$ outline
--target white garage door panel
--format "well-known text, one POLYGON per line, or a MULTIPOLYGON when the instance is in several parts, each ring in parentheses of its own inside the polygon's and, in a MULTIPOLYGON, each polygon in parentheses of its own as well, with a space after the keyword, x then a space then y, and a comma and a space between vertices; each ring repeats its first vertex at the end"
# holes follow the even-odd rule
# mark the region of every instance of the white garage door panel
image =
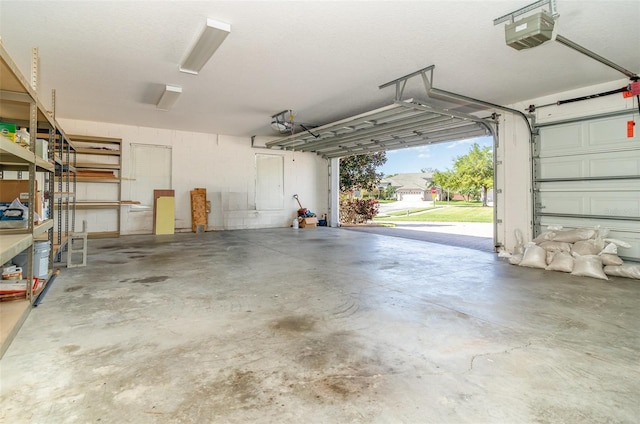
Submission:
POLYGON ((561 192, 542 192, 540 195, 541 210, 545 213, 589 215, 596 215, 616 217, 636 217, 640 216, 640 192, 625 192, 617 193, 592 191, 590 192, 569 193, 561 192))
POLYGON ((423 195, 421 194, 402 194, 401 196, 401 200, 403 201, 407 201, 416 202, 423 201, 423 195))
MULTIPOLYGON (((605 145, 608 149, 621 148, 628 148, 630 143, 633 139, 627 138, 627 122, 630 118, 626 116, 618 116, 588 122, 584 125, 588 125, 588 143, 591 148, 599 148, 605 145)), ((638 137, 634 137, 638 140, 638 137)))
POLYGON ((640 131, 636 131, 634 138, 627 138, 627 121, 633 118, 632 114, 614 117, 602 118, 596 120, 565 124, 540 128, 539 156, 542 158, 563 155, 572 155, 614 151, 621 150, 637 149, 640 141, 640 131))
POLYGON ((571 152, 575 152, 577 148, 582 148, 582 142, 584 138, 582 135, 582 123, 576 123, 560 127, 546 127, 541 129, 541 136, 539 144, 540 147, 539 152, 541 157, 546 156, 550 156, 562 154, 571 154, 571 152))
POLYGON ((611 237, 623 240, 631 244, 631 248, 625 249, 620 253, 628 260, 640 261, 640 131, 636 131, 633 138, 627 138, 627 121, 633 118, 633 111, 627 111, 606 116, 579 119, 569 122, 543 124, 538 127, 538 135, 534 149, 534 233, 538 234, 549 225, 560 225, 571 228, 599 226, 611 230, 611 237))
POLYGON ((540 178, 544 179, 549 178, 597 177, 613 176, 625 176, 640 175, 640 157, 635 157, 627 151, 617 151, 615 152, 599 153, 554 157, 545 157, 540 162, 540 178))

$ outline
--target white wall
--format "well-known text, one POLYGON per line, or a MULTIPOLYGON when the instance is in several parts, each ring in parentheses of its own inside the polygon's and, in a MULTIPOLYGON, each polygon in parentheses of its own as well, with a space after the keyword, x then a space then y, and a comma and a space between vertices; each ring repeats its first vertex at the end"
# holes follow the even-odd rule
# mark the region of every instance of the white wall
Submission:
MULTIPOLYGON (((172 146, 172 183, 176 199, 175 223, 177 231, 191 231, 190 189, 206 187, 208 200, 212 202, 212 210, 209 216, 209 230, 221 230, 278 227, 289 227, 299 207, 292 195, 297 194, 304 206, 319 215, 329 211, 327 161, 314 154, 252 148, 250 138, 170 130, 86 121, 58 119, 67 134, 122 138, 122 200, 129 200, 130 188, 130 143, 172 146), (284 156, 284 209, 274 211, 260 211, 255 208, 255 188, 256 168, 255 155, 260 153, 284 156)), ((122 206, 121 234, 152 234, 152 211, 132 212, 130 206, 122 206)), ((101 190, 99 183, 94 185, 96 190, 101 190)))
MULTIPOLYGON (((500 122, 500 131, 496 156, 497 165, 496 190, 502 189, 502 193, 496 193, 497 203, 497 218, 503 222, 497 224, 497 242, 502 244, 511 252, 516 245, 515 230, 519 229, 523 234, 525 242, 532 239, 533 226, 530 141, 527 128, 522 118, 503 112, 500 122)), ((535 122, 544 123, 629 109, 637 108, 632 98, 624 99, 621 93, 558 106, 557 101, 595 94, 623 87, 628 84, 628 80, 621 79, 612 82, 564 92, 529 100, 508 106, 514 109, 523 111, 531 104, 538 106, 552 103, 555 105, 537 109, 534 113, 535 122)))

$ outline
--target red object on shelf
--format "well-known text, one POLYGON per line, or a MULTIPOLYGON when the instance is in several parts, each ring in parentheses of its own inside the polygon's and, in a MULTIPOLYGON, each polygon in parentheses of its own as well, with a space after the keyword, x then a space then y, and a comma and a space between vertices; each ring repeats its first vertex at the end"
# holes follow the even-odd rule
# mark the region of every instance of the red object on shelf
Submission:
POLYGON ((628 121, 627 122, 627 136, 628 138, 632 138, 634 137, 634 133, 635 121, 631 120, 630 120, 628 121))

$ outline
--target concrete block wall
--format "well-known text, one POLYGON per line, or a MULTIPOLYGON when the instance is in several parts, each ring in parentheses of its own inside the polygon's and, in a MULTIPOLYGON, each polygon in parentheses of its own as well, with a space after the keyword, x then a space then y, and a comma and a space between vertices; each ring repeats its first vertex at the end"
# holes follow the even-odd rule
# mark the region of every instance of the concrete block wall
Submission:
MULTIPOLYGON (((131 183, 129 179, 131 168, 131 143, 170 146, 172 150, 172 187, 175 191, 176 203, 176 231, 191 231, 190 190, 198 187, 207 189, 207 198, 211 201, 212 210, 209 216, 209 230, 222 230, 279 227, 289 227, 299 207, 292 195, 298 194, 304 206, 320 215, 328 212, 329 198, 328 194, 327 161, 312 153, 289 152, 251 147, 251 138, 143 127, 87 121, 58 119, 67 134, 122 138, 122 198, 130 201, 131 183), (284 158, 284 206, 282 210, 261 211, 256 209, 255 198, 256 174, 256 154, 268 154, 279 155, 284 158)), ((121 234, 152 234, 153 211, 136 211, 129 206, 123 206, 121 217, 121 234)), ((95 183, 91 190, 108 190, 95 183)), ((96 198, 107 198, 107 194, 93 193, 96 198)))
MULTIPOLYGON (((515 230, 519 229, 523 234, 525 242, 531 240, 533 232, 532 178, 531 171, 532 163, 528 130, 522 118, 504 112, 500 119, 500 130, 495 160, 498 161, 496 181, 497 211, 497 218, 502 221, 497 224, 497 242, 505 246, 506 250, 512 251, 516 244, 515 230), (500 188, 503 193, 497 193, 500 188)), ((623 110, 632 110, 637 107, 632 98, 624 99, 621 93, 562 105, 555 105, 537 109, 533 115, 536 122, 545 123, 623 110)), ((531 104, 538 106, 565 100, 604 92, 625 86, 630 82, 626 79, 619 79, 610 82, 552 94, 510 105, 514 109, 524 111, 531 104)))

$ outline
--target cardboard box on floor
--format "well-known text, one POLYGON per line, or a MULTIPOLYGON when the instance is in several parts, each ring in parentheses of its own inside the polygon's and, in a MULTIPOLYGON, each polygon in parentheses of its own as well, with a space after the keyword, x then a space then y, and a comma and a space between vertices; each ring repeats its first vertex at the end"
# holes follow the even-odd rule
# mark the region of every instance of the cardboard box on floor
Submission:
POLYGON ((304 218, 300 221, 299 226, 301 228, 314 228, 318 225, 318 221, 316 217, 306 217, 308 218, 304 218))
MULTIPOLYGON (((17 198, 24 204, 30 207, 28 203, 29 184, 29 180, 0 180, 0 203, 9 203, 13 201, 17 198)), ((38 214, 42 219, 43 210, 42 207, 42 193, 37 191, 37 181, 35 181, 36 186, 35 207, 34 212, 38 214)))

